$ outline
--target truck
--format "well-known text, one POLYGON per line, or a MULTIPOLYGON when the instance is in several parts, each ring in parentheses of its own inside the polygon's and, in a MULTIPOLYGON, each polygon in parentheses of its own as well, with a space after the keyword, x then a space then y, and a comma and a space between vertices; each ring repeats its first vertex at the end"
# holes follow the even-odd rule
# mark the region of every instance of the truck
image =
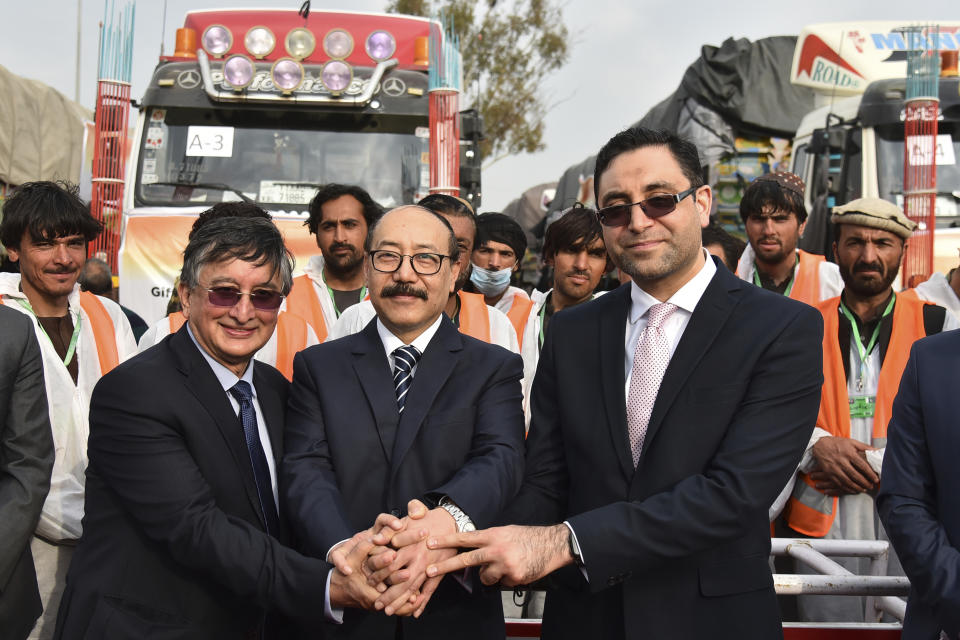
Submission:
MULTIPOLYGON (((443 40, 442 24, 426 18, 374 13, 250 9, 189 11, 177 33, 177 46, 172 56, 161 56, 141 100, 124 181, 122 236, 118 257, 121 302, 151 323, 163 317, 180 265, 187 234, 198 213, 219 201, 252 201, 270 212, 299 264, 318 251, 305 226, 308 205, 319 186, 334 182, 360 185, 385 209, 416 201, 430 192, 430 162, 448 162, 450 158, 431 157, 429 92, 430 46, 443 40)), ((449 148, 459 156, 459 195, 478 206, 481 197, 479 144, 483 122, 474 110, 459 112, 460 143, 449 148)))
MULTIPOLYGON (((905 144, 907 53, 912 25, 906 22, 870 21, 866 22, 817 24, 805 27, 798 38, 791 69, 791 82, 813 89, 818 104, 801 121, 793 139, 792 171, 807 181, 806 202, 811 219, 800 243, 803 249, 831 256, 832 232, 828 220, 829 208, 862 197, 881 197, 903 207, 905 144)), ((935 214, 935 272, 957 266, 957 247, 960 243, 960 164, 960 80, 957 76, 956 55, 960 47, 960 22, 940 22, 922 45, 943 52, 939 92, 938 132, 935 155, 937 188, 935 214)))

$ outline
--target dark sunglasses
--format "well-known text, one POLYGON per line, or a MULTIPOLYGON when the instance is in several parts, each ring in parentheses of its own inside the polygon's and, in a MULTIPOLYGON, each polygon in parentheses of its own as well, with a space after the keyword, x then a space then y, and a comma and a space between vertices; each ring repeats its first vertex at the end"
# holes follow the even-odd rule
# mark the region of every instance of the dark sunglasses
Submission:
POLYGON ((220 307, 232 307, 238 304, 243 295, 249 296, 252 306, 259 310, 275 310, 280 307, 285 296, 278 292, 265 289, 261 289, 250 292, 244 292, 232 287, 204 288, 208 293, 208 300, 212 305, 220 307))
POLYGON ((601 224, 611 227, 615 227, 627 225, 631 218, 632 209, 635 205, 640 207, 648 218, 655 219, 666 215, 674 211, 678 203, 688 196, 696 192, 699 187, 692 187, 687 190, 677 194, 663 195, 658 195, 636 203, 613 205, 599 209, 597 214, 601 224))

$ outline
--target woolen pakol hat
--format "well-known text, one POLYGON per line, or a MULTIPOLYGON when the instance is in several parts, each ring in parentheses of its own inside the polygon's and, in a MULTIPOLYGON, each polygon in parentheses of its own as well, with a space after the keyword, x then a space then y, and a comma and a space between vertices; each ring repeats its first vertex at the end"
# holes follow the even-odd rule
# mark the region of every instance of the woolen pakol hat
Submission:
POLYGON ((851 224, 884 230, 895 234, 904 239, 908 239, 918 225, 906 217, 900 208, 892 202, 878 198, 860 198, 832 209, 831 221, 835 224, 851 224))

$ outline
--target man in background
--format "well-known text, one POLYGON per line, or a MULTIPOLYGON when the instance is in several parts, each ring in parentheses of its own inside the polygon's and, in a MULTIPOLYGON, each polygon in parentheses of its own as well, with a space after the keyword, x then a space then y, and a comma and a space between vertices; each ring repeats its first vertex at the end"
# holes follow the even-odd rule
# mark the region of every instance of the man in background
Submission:
POLYGON ((306 319, 313 329, 319 341, 323 342, 342 312, 367 297, 363 276, 363 247, 368 230, 382 214, 382 210, 365 190, 355 185, 329 184, 320 188, 308 207, 310 214, 306 224, 316 239, 321 255, 311 257, 304 269, 305 274, 294 279, 294 286, 285 302, 285 308, 306 319))
MULTIPOLYGON (((88 291, 96 295, 117 301, 116 290, 113 285, 113 276, 109 264, 103 260, 93 257, 86 260, 78 278, 78 282, 82 291, 88 291)), ((129 322, 135 339, 138 342, 147 329, 147 324, 138 314, 122 305, 119 305, 129 322)))

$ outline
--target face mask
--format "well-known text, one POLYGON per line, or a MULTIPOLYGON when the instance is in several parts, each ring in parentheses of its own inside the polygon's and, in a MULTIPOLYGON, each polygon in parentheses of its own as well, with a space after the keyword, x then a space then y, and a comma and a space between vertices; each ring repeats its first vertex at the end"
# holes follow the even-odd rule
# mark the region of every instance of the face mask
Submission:
POLYGON ((512 273, 512 268, 507 268, 497 271, 490 270, 479 267, 473 263, 470 279, 478 291, 486 296, 491 297, 502 294, 509 286, 512 273))

